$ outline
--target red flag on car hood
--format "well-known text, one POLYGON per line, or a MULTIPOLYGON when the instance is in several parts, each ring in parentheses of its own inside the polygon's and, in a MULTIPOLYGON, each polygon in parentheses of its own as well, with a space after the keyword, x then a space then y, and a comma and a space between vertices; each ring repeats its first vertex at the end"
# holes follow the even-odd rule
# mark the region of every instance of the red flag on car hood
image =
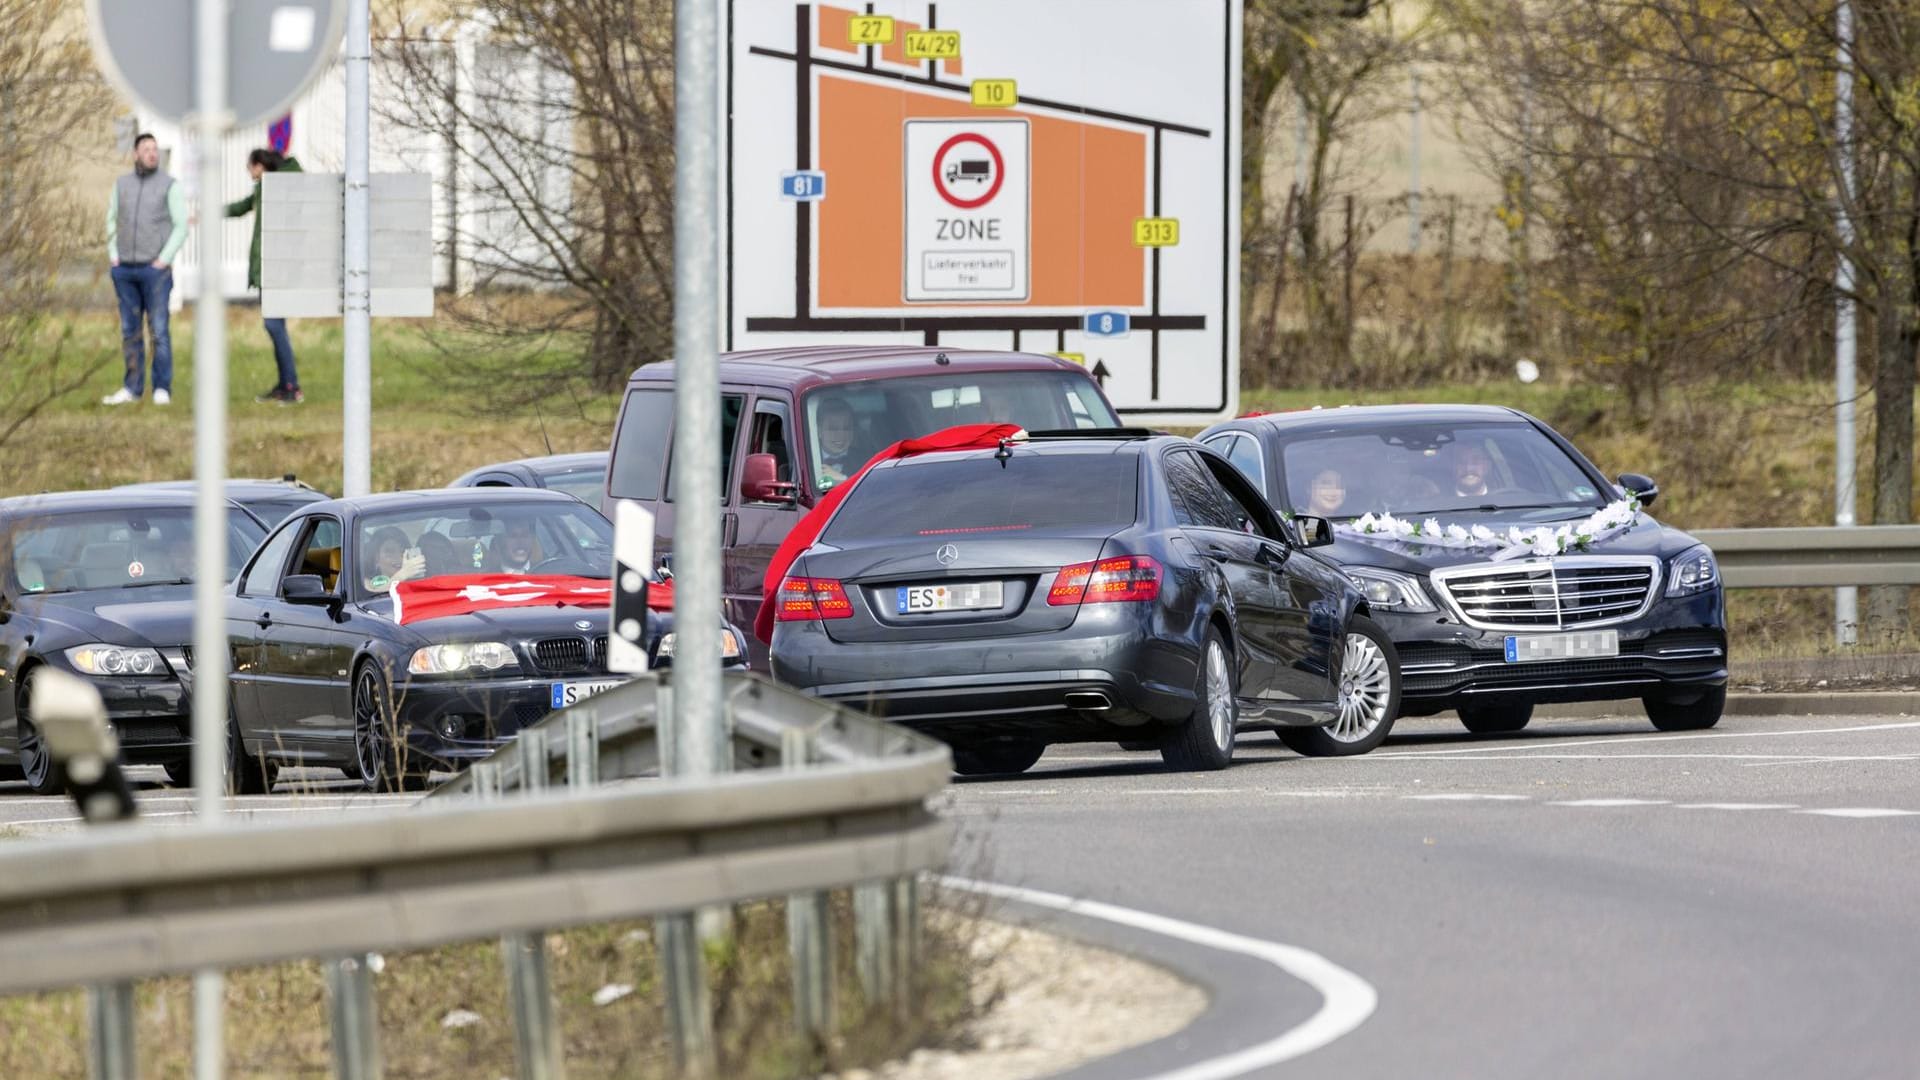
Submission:
MULTIPOLYGON (((611 580, 555 575, 486 574, 446 575, 395 583, 390 590, 394 603, 394 620, 401 625, 490 609, 564 606, 609 608, 612 598, 611 580)), ((648 607, 655 610, 671 610, 672 592, 670 583, 651 583, 648 592, 648 607)))
POLYGON ((762 603, 755 622, 755 634, 761 641, 770 643, 773 629, 774 599, 780 584, 795 561, 816 540, 836 508, 869 469, 881 462, 931 452, 995 448, 1004 440, 1024 436, 1023 430, 1014 424, 976 424, 952 427, 923 437, 900 441, 878 452, 853 475, 824 494, 788 534, 774 554, 763 581, 762 603))

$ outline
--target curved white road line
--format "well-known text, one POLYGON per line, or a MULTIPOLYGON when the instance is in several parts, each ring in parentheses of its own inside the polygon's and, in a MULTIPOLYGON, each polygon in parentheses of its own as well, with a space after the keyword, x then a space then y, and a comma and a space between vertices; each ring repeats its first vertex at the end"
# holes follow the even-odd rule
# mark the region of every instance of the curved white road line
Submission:
POLYGON ((1242 1050, 1159 1074, 1154 1080, 1223 1080, 1301 1056, 1335 1041, 1364 1023, 1377 1007, 1377 992, 1367 981, 1312 951, 1295 946, 1253 938, 1168 917, 1032 889, 943 875, 936 879, 945 886, 1090 917, 1211 948, 1264 960, 1311 987, 1323 997, 1323 1005, 1306 1021, 1273 1038, 1242 1050))

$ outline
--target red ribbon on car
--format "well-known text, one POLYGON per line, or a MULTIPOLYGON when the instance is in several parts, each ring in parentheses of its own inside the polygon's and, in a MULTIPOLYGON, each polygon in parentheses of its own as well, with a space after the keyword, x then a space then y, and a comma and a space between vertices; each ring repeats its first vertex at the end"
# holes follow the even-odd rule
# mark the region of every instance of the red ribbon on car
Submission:
MULTIPOLYGON (((398 582, 391 587, 395 622, 402 625, 493 609, 565 606, 603 608, 611 606, 613 584, 610 580, 558 575, 482 574, 448 575, 398 582)), ((651 582, 647 596, 649 609, 666 611, 672 609, 672 583, 651 582)))
POLYGON ((971 449, 994 449, 1003 441, 1024 434, 1020 426, 1002 423, 955 426, 923 437, 899 441, 880 451, 848 479, 830 489, 793 528, 774 553, 763 581, 762 602, 755 623, 755 634, 763 642, 770 643, 773 630, 774 598, 787 572, 802 553, 813 544, 840 503, 866 473, 878 463, 924 453, 971 449))

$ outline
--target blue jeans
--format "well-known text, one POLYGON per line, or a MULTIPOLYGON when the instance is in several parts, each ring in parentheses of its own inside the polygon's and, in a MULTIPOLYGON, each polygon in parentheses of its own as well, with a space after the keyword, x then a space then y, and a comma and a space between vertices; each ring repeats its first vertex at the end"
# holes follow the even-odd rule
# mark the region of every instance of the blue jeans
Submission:
POLYGON ((144 266, 117 265, 110 271, 120 312, 125 370, 124 387, 135 398, 143 395, 146 371, 145 328, 150 326, 153 340, 152 375, 155 390, 171 390, 172 364, 168 303, 172 285, 172 270, 144 266))
POLYGON ((278 386, 282 389, 295 389, 299 387, 294 353, 286 327, 284 318, 263 318, 263 325, 272 342, 278 374, 278 386))

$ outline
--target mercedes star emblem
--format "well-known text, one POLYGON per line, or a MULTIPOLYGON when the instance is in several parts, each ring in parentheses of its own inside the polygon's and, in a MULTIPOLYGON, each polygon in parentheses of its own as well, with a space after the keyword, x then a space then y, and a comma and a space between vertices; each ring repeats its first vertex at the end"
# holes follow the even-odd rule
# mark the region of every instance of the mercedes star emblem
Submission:
POLYGON ((943 565, 951 565, 959 559, 960 555, 956 546, 952 544, 944 544, 936 550, 935 557, 938 562, 943 565))

